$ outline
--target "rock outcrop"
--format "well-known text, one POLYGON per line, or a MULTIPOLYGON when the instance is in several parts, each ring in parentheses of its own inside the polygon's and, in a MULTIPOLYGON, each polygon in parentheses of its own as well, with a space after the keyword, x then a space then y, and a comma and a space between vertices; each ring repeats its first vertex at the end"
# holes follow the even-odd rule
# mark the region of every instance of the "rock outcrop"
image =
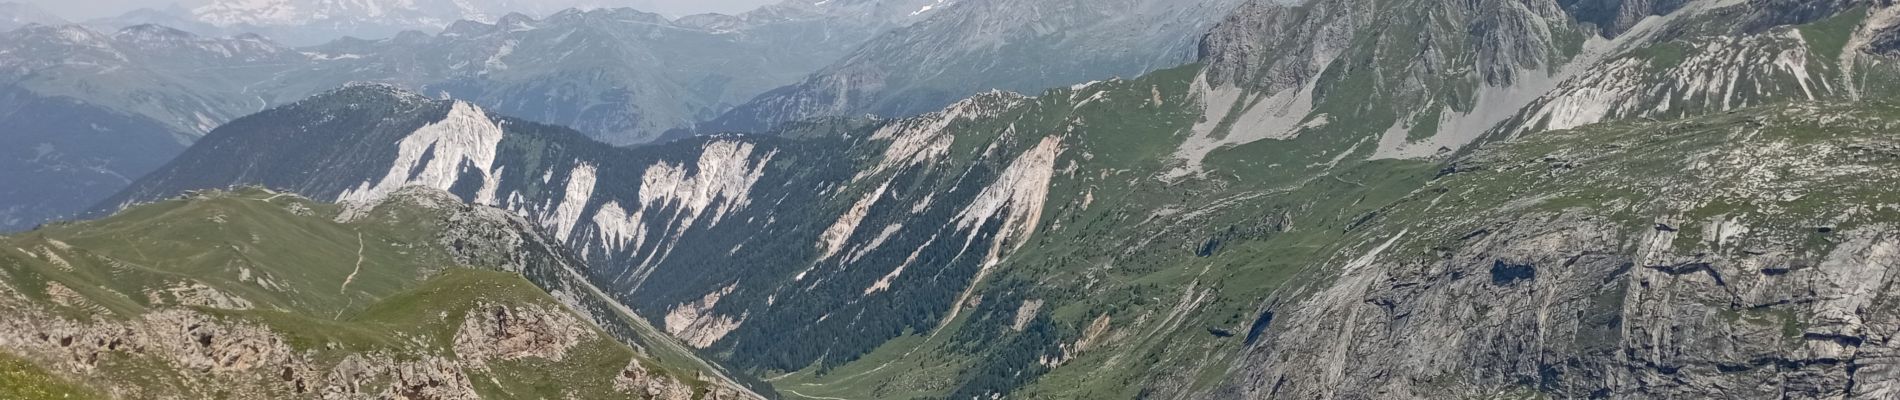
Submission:
POLYGON ((511 307, 507 305, 483 304, 471 309, 455 336, 454 350, 463 361, 479 365, 490 360, 512 360, 531 357, 553 361, 560 361, 566 358, 568 351, 582 341, 595 339, 596 335, 579 320, 565 311, 532 305, 511 307))
POLYGON ((1887 197, 1851 188, 1891 181, 1879 172, 1894 166, 1891 138, 1871 134, 1893 126, 1881 117, 1890 107, 1792 106, 1688 121, 1555 132, 1485 151, 1459 164, 1459 172, 1416 194, 1432 204, 1390 210, 1387 225, 1366 230, 1363 241, 1326 266, 1330 276, 1299 301, 1272 306, 1273 318, 1218 398, 1429 398, 1485 396, 1505 391, 1577 398, 1887 398, 1895 395, 1892 333, 1900 324, 1890 285, 1900 274, 1900 230, 1887 197), (1629 191, 1577 204, 1562 199, 1612 189, 1629 191), (1819 137, 1778 135, 1789 130, 1822 133, 1819 137), (1650 167, 1682 172, 1666 175, 1644 174, 1650 167))
POLYGON ((614 378, 614 386, 616 390, 640 396, 654 400, 692 400, 694 395, 694 390, 678 380, 669 376, 654 373, 646 366, 636 361, 631 363, 614 378))

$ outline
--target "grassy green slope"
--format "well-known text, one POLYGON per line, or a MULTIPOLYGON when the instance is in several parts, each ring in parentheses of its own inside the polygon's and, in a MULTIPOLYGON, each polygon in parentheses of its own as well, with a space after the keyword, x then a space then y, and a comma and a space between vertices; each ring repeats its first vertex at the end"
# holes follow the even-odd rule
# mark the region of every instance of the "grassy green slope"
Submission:
POLYGON ((25 360, 4 354, 0 354, 0 397, 21 400, 51 400, 55 399, 68 400, 98 399, 103 397, 97 393, 53 375, 47 371, 25 360))
MULTIPOLYGON (((0 348, 0 353, 20 356, 2 368, 4 388, 28 397, 94 393, 60 385, 60 379, 72 379, 121 399, 184 396, 305 398, 342 386, 369 393, 404 390, 402 373, 385 371, 351 376, 352 360, 396 364, 420 362, 444 370, 449 381, 423 385, 455 386, 458 379, 483 398, 620 398, 653 395, 644 388, 616 388, 616 378, 632 365, 647 375, 667 379, 668 388, 703 396, 714 388, 689 365, 678 367, 651 359, 565 310, 566 306, 518 274, 493 269, 503 266, 460 265, 442 243, 445 211, 406 202, 376 207, 375 217, 337 223, 343 208, 256 188, 231 192, 206 192, 183 199, 136 207, 104 220, 59 225, 4 239, 0 251, 1 311, 13 318, 51 318, 65 330, 34 324, 8 334, 26 337, 27 342, 0 348), (207 373, 163 351, 70 351, 95 355, 91 363, 61 357, 90 335, 123 340, 132 348, 164 348, 166 339, 154 319, 180 311, 206 316, 200 324, 227 328, 262 327, 269 343, 236 344, 268 349, 279 342, 288 348, 288 360, 249 360, 243 351, 207 350, 220 364, 207 373), (471 335, 466 324, 478 314, 504 309, 547 328, 580 330, 561 356, 478 357, 462 353, 457 341, 471 335), (112 336, 116 327, 159 333, 112 336), (277 375, 281 367, 282 382, 242 375, 277 375), (550 310, 567 315, 533 314, 533 310, 550 310)), ((202 338, 204 348, 220 349, 231 333, 202 338)), ((529 334, 504 337, 536 343, 561 337, 529 334)), ((194 324, 187 333, 212 330, 194 324)), ((447 391, 430 398, 455 398, 447 391)))

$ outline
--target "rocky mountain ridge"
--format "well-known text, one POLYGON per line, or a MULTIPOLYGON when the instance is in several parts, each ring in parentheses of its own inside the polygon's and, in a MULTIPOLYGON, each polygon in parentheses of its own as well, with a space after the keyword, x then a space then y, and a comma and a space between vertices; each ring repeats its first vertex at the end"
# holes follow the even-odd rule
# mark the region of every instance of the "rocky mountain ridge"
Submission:
POLYGON ((1890 391, 1880 335, 1883 270, 1891 267, 1883 232, 1891 196, 1842 183, 1883 179, 1877 172, 1892 164, 1889 139, 1877 133, 1891 125, 1892 105, 1884 101, 1756 107, 1742 112, 1666 122, 1623 123, 1544 133, 1482 151, 1447 168, 1447 174, 1375 216, 1326 265, 1327 282, 1267 305, 1272 327, 1261 332, 1216 397, 1258 398, 1378 395, 1411 398, 1481 396, 1500 391, 1582 397, 1882 398, 1890 391), (1643 172, 1679 169, 1685 173, 1665 175, 1643 172), (1362 362, 1341 363, 1343 353, 1362 362))

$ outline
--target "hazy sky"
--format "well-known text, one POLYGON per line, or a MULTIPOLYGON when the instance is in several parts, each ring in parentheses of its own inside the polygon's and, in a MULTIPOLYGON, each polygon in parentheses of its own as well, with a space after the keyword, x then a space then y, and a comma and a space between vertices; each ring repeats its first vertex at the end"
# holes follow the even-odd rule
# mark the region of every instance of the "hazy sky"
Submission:
MULTIPOLYGON (((0 0, 1 1, 19 1, 36 5, 66 19, 78 21, 101 17, 117 15, 138 8, 164 8, 172 4, 181 4, 189 7, 204 3, 211 0, 0 0)), ((734 13, 746 11, 778 0, 618 0, 622 5, 674 16, 709 12, 734 13)))

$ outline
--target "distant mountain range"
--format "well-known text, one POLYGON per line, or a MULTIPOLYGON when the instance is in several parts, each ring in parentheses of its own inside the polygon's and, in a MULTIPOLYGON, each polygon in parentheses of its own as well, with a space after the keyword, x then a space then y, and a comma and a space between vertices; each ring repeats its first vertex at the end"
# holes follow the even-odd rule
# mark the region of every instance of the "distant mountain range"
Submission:
POLYGON ((11 128, 0 137, 8 146, 2 164, 17 173, 0 176, 6 206, 0 207, 0 230, 23 229, 50 218, 68 217, 163 163, 210 130, 234 118, 355 81, 389 82, 436 94, 476 99, 484 105, 538 119, 577 127, 604 141, 627 144, 647 142, 666 129, 710 117, 758 93, 792 81, 852 49, 856 44, 912 16, 881 3, 840 4, 829 7, 784 6, 733 17, 703 16, 673 20, 628 9, 564 12, 540 20, 513 13, 492 24, 464 20, 435 36, 413 32, 385 40, 345 39, 314 47, 293 48, 259 36, 207 37, 159 25, 135 25, 108 34, 77 25, 39 25, 0 34, 0 83, 9 93, 0 99, 0 124, 11 128))
MULTIPOLYGON (((449 23, 433 34, 410 30, 384 39, 342 39, 300 48, 260 35, 240 32, 244 24, 217 26, 184 14, 147 10, 87 25, 39 25, 0 34, 0 84, 48 111, 6 114, 0 122, 27 128, 5 133, 16 154, 4 162, 30 172, 0 178, 18 181, 6 207, 0 207, 0 230, 22 229, 48 219, 72 216, 79 208, 145 173, 212 129, 235 118, 353 82, 392 83, 433 97, 450 96, 525 119, 571 127, 612 145, 635 145, 694 132, 762 131, 774 124, 811 117, 879 115, 890 117, 925 111, 966 95, 989 89, 1031 90, 1143 72, 1187 59, 1194 37, 1232 1, 1032 4, 1026 1, 834 0, 821 2, 789 1, 738 15, 700 15, 672 18, 630 9, 566 10, 541 18, 515 14, 449 23), (55 127, 55 122, 26 120, 59 115, 113 115, 113 136, 72 133, 95 131, 91 126, 55 127), (857 93, 835 107, 815 105, 834 89, 857 93), (27 182, 78 182, 54 189, 27 182), (848 86, 816 85, 812 82, 858 82, 848 86), (124 139, 114 144, 93 144, 108 137, 124 139), (1022 45, 996 49, 1001 40, 1022 45)), ((309 16, 301 2, 252 2, 253 6, 283 5, 285 22, 309 16)), ((364 8, 345 8, 353 15, 369 12, 364 8)), ((382 17, 424 14, 387 12, 382 17)))
POLYGON ((138 9, 119 16, 92 20, 88 24, 108 30, 149 23, 168 25, 209 36, 225 36, 246 33, 262 34, 295 46, 315 45, 345 37, 384 39, 405 31, 438 32, 458 21, 494 23, 512 12, 544 17, 568 9, 603 9, 616 2, 591 0, 560 0, 538 1, 508 0, 373 0, 334 1, 322 0, 215 0, 192 8, 179 7, 138 9))
POLYGON ((955 101, 988 90, 1031 92, 1095 80, 1133 76, 1193 61, 1201 35, 1238 4, 1240 0, 975 0, 946 5, 935 18, 882 35, 800 82, 762 94, 700 127, 701 132, 770 130, 775 125, 813 117, 871 115, 894 117, 912 115, 939 109, 955 101))
MULTIPOLYGON (((372 40, 389 38, 409 30, 434 34, 462 21, 496 24, 511 13, 542 18, 566 12, 627 8, 627 1, 581 0, 526 1, 522 0, 217 0, 194 8, 179 7, 138 9, 122 15, 86 21, 90 25, 107 31, 143 24, 162 24, 209 36, 227 36, 249 33, 261 34, 293 46, 316 45, 347 37, 372 40)), ((863 23, 904 23, 927 16, 934 0, 842 0, 814 2, 801 0, 788 0, 753 11, 733 15, 709 14, 672 16, 678 19, 708 21, 740 21, 744 23, 758 23, 789 19, 808 19, 816 17, 852 17, 863 23)))
POLYGON ((0 2, 0 31, 8 31, 20 28, 30 24, 49 25, 59 25, 67 23, 67 21, 40 8, 30 4, 14 2, 0 2))
POLYGON ((7 127, 0 134, 0 167, 12 172, 0 175, 0 195, 6 202, 0 209, 0 230, 19 230, 53 218, 68 217, 83 209, 78 204, 95 202, 168 160, 205 133, 225 121, 267 107, 261 97, 246 94, 245 81, 270 77, 267 67, 291 62, 300 56, 259 37, 211 39, 149 24, 106 35, 75 25, 58 26, 36 25, 0 34, 0 126, 7 127))

